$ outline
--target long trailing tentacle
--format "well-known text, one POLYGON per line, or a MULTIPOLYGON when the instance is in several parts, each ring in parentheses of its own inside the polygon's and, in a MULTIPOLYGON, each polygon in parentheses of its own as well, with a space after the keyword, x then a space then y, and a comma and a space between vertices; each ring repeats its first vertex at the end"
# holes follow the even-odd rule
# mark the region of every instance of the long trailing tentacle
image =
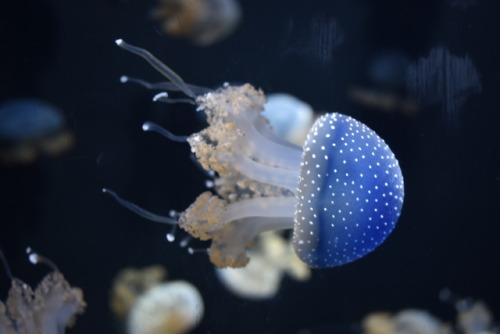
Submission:
POLYGON ((182 79, 182 78, 166 65, 159 60, 148 51, 144 49, 131 45, 125 42, 121 39, 118 39, 114 42, 120 47, 143 58, 153 67, 162 74, 174 84, 178 87, 188 96, 194 99, 196 98, 196 94, 193 91, 182 79))
POLYGON ((187 143, 188 136, 182 136, 176 135, 167 130, 160 126, 155 123, 149 121, 144 123, 142 127, 143 131, 152 131, 157 133, 169 139, 170 140, 181 143, 187 143))
POLYGON ((123 199, 114 192, 106 188, 102 188, 102 192, 111 195, 118 203, 140 216, 149 220, 162 223, 173 225, 177 224, 176 220, 171 218, 162 216, 155 214, 143 209, 135 204, 132 203, 123 199))
MULTIPOLYGON (((142 86, 148 89, 154 90, 173 91, 182 91, 182 89, 175 84, 171 82, 159 82, 153 83, 146 81, 142 79, 130 77, 125 75, 120 77, 120 83, 126 83, 131 82, 142 86)), ((203 95, 208 93, 212 91, 211 89, 204 87, 186 83, 187 86, 193 91, 195 95, 203 95)))

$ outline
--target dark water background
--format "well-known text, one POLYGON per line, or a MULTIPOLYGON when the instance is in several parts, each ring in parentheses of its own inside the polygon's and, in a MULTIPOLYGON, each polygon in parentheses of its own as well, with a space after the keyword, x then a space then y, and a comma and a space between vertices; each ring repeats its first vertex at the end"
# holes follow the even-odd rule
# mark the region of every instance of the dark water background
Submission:
MULTIPOLYGON (((342 333, 341 328, 358 322, 367 313, 378 310, 396 311, 408 307, 425 309, 446 321, 454 319, 454 309, 438 300, 439 290, 449 288, 457 294, 484 300, 500 319, 500 244, 500 135, 499 116, 500 77, 499 6, 496 0, 478 0, 469 6, 459 6, 456 1, 364 1, 358 0, 300 1, 242 0, 244 21, 229 39, 205 49, 185 41, 169 39, 148 16, 155 1, 122 0, 52 1, 1 1, 0 9, 0 101, 22 96, 34 97, 53 103, 66 113, 76 137, 75 148, 58 158, 43 157, 34 164, 15 168, 0 167, 0 241, 15 275, 33 285, 48 271, 42 266, 31 266, 23 252, 27 245, 55 261, 70 283, 83 289, 89 307, 70 333, 119 333, 107 304, 112 277, 122 268, 160 263, 168 268, 171 279, 186 279, 201 289, 206 309, 204 319, 194 333, 333 333, 342 333), (191 256, 176 245, 165 242, 167 227, 137 218, 100 192, 106 186, 156 213, 167 214, 170 209, 184 210, 204 188, 204 176, 189 159, 189 147, 140 130, 144 120, 156 121, 177 134, 189 134, 203 127, 192 108, 151 103, 151 92, 136 86, 119 84, 122 73, 155 81, 162 78, 142 60, 116 47, 116 37, 150 50, 190 83, 214 88, 223 82, 249 82, 267 92, 288 92, 308 102, 317 110, 337 111, 351 115, 370 126, 387 141, 400 161, 406 184, 406 196, 402 216, 394 232, 379 249, 357 262, 337 268, 315 271, 309 283, 297 283, 286 278, 278 295, 267 302, 249 302, 230 295, 218 282, 206 255, 191 256), (378 87, 370 75, 371 64, 381 54, 393 50, 413 64, 437 47, 446 48, 450 54, 471 60, 480 77, 480 93, 461 92, 446 103, 466 97, 457 112, 447 117, 442 103, 422 104, 414 117, 398 112, 384 113, 353 102, 346 93, 353 87, 378 87)), ((0 269, 0 297, 5 298, 10 282, 0 269)), ((401 84, 392 90, 404 96, 408 88, 401 84)), ((445 84, 452 85, 463 79, 459 76, 445 84)))

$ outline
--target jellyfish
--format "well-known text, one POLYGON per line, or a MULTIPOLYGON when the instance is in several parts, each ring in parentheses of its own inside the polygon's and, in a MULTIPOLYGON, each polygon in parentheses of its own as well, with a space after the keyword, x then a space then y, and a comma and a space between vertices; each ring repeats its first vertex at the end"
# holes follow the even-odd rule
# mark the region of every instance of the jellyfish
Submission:
POLYGON ((362 322, 363 333, 366 334, 452 334, 441 321, 426 311, 415 309, 405 309, 393 315, 383 312, 375 312, 365 317, 362 322))
POLYGON ((140 269, 128 268, 121 271, 115 280, 112 291, 111 304, 114 313, 121 319, 126 318, 126 326, 128 334, 182 334, 195 327, 203 317, 204 309, 202 297, 193 285, 185 281, 163 281, 166 277, 166 268, 156 265, 140 269))
MULTIPOLYGON (((185 82, 174 72, 146 50, 130 45, 120 39, 115 42, 122 48, 142 57, 170 80, 166 83, 145 85, 152 88, 181 91, 197 106, 197 110, 205 112, 209 126, 198 133, 192 134, 187 140, 199 163, 206 170, 216 172, 214 192, 205 191, 177 219, 153 214, 123 199, 111 190, 103 189, 124 206, 151 220, 179 226, 197 239, 212 241, 208 252, 211 262, 218 267, 244 267, 249 261, 246 250, 260 233, 275 230, 293 230, 293 247, 299 258, 311 268, 327 268, 343 265, 364 257, 382 243, 393 230, 401 212, 404 194, 404 181, 399 164, 389 146, 369 127, 351 117, 336 112, 323 115, 315 121, 302 148, 276 136, 261 113, 266 100, 264 93, 247 83, 239 86, 225 84, 217 90, 200 89, 185 82)), ((164 92, 153 98, 160 101, 176 102, 164 92)), ((166 129, 152 128, 148 122, 142 129, 168 133, 166 129)))
POLYGON ((446 288, 440 291, 439 298, 443 302, 453 305, 457 312, 456 327, 459 329, 460 333, 469 334, 486 334, 498 332, 494 330, 494 321, 492 312, 484 302, 480 300, 475 300, 471 298, 464 298, 455 294, 450 289, 446 288))
POLYGON ((302 146, 305 140, 314 120, 314 113, 312 107, 308 104, 293 96, 285 93, 276 93, 267 95, 267 101, 264 106, 263 116, 267 118, 276 135, 285 139, 297 145, 302 146))
MULTIPOLYGON (((493 316, 489 308, 481 301, 460 298, 453 302, 458 313, 455 322, 450 323, 444 322, 434 316, 425 310, 413 309, 405 309, 393 314, 386 312, 374 312, 366 316, 362 321, 362 333, 367 334, 452 334, 456 333, 465 334, 488 334, 499 333, 494 326, 494 321, 493 316)), ((448 302, 451 300, 443 300, 448 302)))
MULTIPOLYGON (((53 271, 44 277, 35 290, 34 292, 30 286, 19 279, 11 277, 12 284, 5 303, 0 301, 0 333, 5 334, 65 334, 65 327, 71 327, 74 323, 77 314, 83 313, 86 305, 83 299, 83 293, 81 289, 75 287, 71 287, 62 274, 51 261, 35 253, 30 253, 29 258, 33 264, 40 263, 44 263, 52 267, 53 271)), ((10 270, 7 270, 9 276, 11 276, 10 270)), ((0 252, 0 257, 4 256, 0 252)))
POLYGON ((30 98, 22 98, 5 102, 0 105, 0 160, 7 164, 24 164, 33 162, 41 152, 51 155, 57 155, 65 151, 71 147, 73 143, 73 134, 69 131, 65 129, 65 120, 62 112, 50 104, 46 102, 30 98))
POLYGON ((311 275, 311 271, 297 256, 294 252, 291 244, 279 233, 275 231, 272 231, 261 234, 258 238, 255 246, 248 251, 248 255, 251 260, 248 265, 243 268, 215 268, 219 281, 232 293, 242 298, 253 300, 257 300, 271 298, 278 292, 282 281, 285 274, 298 281, 305 281, 309 279, 311 275))
POLYGON ((225 38, 233 32, 238 25, 241 18, 241 9, 237 0, 160 0, 160 5, 153 11, 153 17, 162 22, 163 31, 170 36, 187 38, 199 46, 207 46, 212 44, 225 38))
POLYGON ((494 333, 493 329, 493 325, 494 321, 493 316, 491 312, 484 302, 480 301, 474 301, 467 307, 460 310, 457 317, 457 327, 460 328, 462 333, 467 334, 477 334, 481 333, 483 334, 494 333))
POLYGON ((114 280, 114 281, 111 293, 110 304, 111 309, 118 319, 125 319, 129 311, 136 302, 140 296, 150 289, 159 284, 167 278, 167 270, 162 266, 158 265, 154 265, 142 269, 128 268, 121 270, 114 280))

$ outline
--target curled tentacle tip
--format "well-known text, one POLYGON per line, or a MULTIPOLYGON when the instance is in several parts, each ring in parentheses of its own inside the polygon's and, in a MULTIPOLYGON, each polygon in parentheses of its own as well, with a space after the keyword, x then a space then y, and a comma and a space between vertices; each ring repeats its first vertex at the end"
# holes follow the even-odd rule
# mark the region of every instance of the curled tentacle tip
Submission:
POLYGON ((167 241, 172 242, 176 241, 175 240, 175 236, 171 233, 167 233, 166 236, 167 241))
POLYGON ((150 131, 151 129, 151 127, 152 123, 148 121, 146 122, 144 122, 142 126, 142 130, 145 131, 150 131))
POLYGON ((163 98, 168 98, 168 93, 166 92, 162 92, 157 94, 153 97, 153 102, 157 102, 159 100, 163 98))
POLYGON ((122 75, 120 78, 120 82, 123 83, 125 83, 129 81, 129 77, 128 76, 122 75))
POLYGON ((109 193, 109 189, 105 188, 103 188, 100 190, 104 193, 109 193))
POLYGON ((116 39, 115 42, 118 46, 121 46, 123 43, 124 42, 123 39, 119 38, 121 39, 116 39))

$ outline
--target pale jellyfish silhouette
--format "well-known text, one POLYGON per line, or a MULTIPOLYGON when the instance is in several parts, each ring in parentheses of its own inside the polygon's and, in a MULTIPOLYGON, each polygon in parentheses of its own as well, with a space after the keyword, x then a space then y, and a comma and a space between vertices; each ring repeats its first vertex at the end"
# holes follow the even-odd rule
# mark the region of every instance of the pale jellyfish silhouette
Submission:
MULTIPOLYGON (((494 323, 492 314, 486 305, 480 301, 474 301, 470 299, 458 299, 453 302, 458 312, 456 320, 453 325, 448 322, 444 322, 426 311, 415 309, 406 309, 393 314, 386 312, 375 312, 368 315, 363 319, 362 324, 363 334, 492 334, 497 333, 493 326, 494 323)), ((449 291, 442 291, 441 295, 445 294, 449 295, 449 291)))
POLYGON ((167 278, 167 271, 163 266, 157 265, 141 268, 143 269, 131 268, 127 268, 120 271, 114 280, 111 292, 110 305, 111 309, 116 316, 121 319, 125 319, 127 316, 129 311, 140 296, 153 287, 160 284, 167 278))
POLYGON ((443 289, 439 295, 441 301, 452 304, 458 312, 455 326, 462 334, 489 334, 498 333, 498 328, 494 328, 495 321, 492 313, 485 303, 480 300, 475 300, 471 298, 463 298, 454 294, 448 289, 443 289))
POLYGON ((173 281, 158 285, 145 292, 137 301, 130 311, 127 322, 128 334, 180 334, 185 333, 196 326, 203 317, 204 309, 202 298, 197 289, 192 285, 185 281, 173 281))
POLYGON ((303 101, 289 94, 283 93, 275 93, 267 95, 267 101, 264 105, 264 110, 261 114, 269 120, 270 124, 276 135, 296 145, 301 146, 303 145, 314 120, 314 112, 311 106, 303 101))
POLYGON ((491 312, 486 305, 486 304, 481 301, 475 301, 468 307, 461 310, 458 315, 457 320, 457 326, 462 330, 464 334, 483 334, 494 333, 493 329, 493 325, 494 321, 493 316, 491 312))
POLYGON ((166 277, 166 270, 160 266, 153 266, 142 269, 127 268, 119 273, 113 285, 111 300, 111 306, 113 311, 117 316, 125 321, 128 334, 180 334, 185 333, 196 326, 203 317, 204 307, 201 295, 193 285, 185 281, 163 281, 166 277))
POLYGON ((186 38, 198 45, 203 46, 207 46, 224 39, 232 33, 238 25, 241 19, 241 8, 237 0, 160 0, 158 6, 153 13, 154 18, 162 22, 163 31, 167 34, 173 37, 186 38))
MULTIPOLYGON (((234 86, 227 84, 214 91, 186 84, 178 75, 147 51, 117 40, 119 46, 142 57, 172 82, 160 84, 141 83, 148 87, 181 91, 206 114, 209 127, 190 136, 187 140, 200 165, 206 170, 216 172, 214 194, 208 191, 201 194, 189 208, 179 215, 179 219, 152 214, 123 199, 108 189, 103 190, 129 209, 146 218, 180 227, 196 238, 212 241, 209 251, 210 260, 218 267, 245 267, 249 261, 246 250, 258 235, 267 231, 293 229, 293 247, 300 259, 310 267, 317 268, 333 267, 352 262, 367 255, 382 243, 394 229, 403 205, 404 189, 403 177, 397 160, 387 144, 375 132, 359 121, 339 113, 329 113, 322 116, 313 124, 302 148, 279 137, 273 132, 266 118, 261 115, 266 99, 264 93, 249 84, 234 86)), ((147 123, 142 129, 157 131, 171 137, 168 131, 147 123)), ((177 102, 165 92, 153 98, 158 101, 177 102)))
POLYGON ((446 334, 445 326, 441 321, 425 311, 414 309, 408 309, 399 312, 394 315, 382 312, 377 312, 370 314, 362 320, 363 334, 446 334))
POLYGON ((279 290, 282 281, 285 275, 299 281, 305 281, 309 279, 311 274, 310 270, 297 256, 294 252, 291 243, 284 239, 279 233, 273 231, 261 234, 258 238, 255 246, 248 251, 248 255, 251 260, 248 265, 243 268, 217 268, 215 269, 221 283, 230 291, 234 294, 242 298, 249 299, 261 299, 272 298, 279 290))

